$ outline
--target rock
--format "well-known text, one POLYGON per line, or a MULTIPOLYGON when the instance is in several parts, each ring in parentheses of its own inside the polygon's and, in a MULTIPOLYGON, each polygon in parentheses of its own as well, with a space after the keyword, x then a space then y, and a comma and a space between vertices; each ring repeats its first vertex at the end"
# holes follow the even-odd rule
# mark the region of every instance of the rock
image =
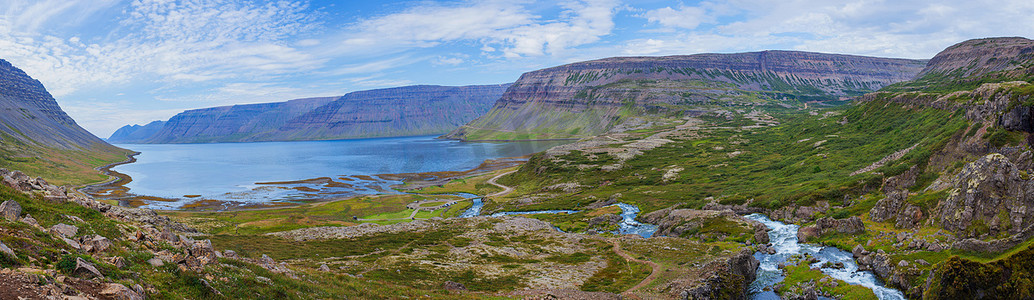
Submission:
POLYGON ((165 227, 161 232, 159 238, 171 244, 177 244, 179 241, 179 237, 174 233, 172 231, 169 227, 165 227))
POLYGON ((21 222, 25 223, 38 229, 42 229, 37 220, 35 219, 30 215, 26 214, 26 216, 22 218, 21 217, 21 222))
POLYGON ((951 179, 951 188, 947 198, 941 201, 937 211, 937 221, 945 229, 955 233, 961 237, 978 237, 983 234, 996 235, 1003 232, 1015 234, 1034 224, 1034 208, 1034 181, 1021 179, 1018 167, 1002 154, 995 153, 987 155, 968 164, 951 179), (982 230, 970 230, 972 226, 979 224, 982 230))
POLYGON ((318 271, 323 272, 329 272, 331 271, 329 267, 325 264, 321 264, 319 268, 318 267, 318 271))
POLYGON ((72 272, 74 275, 86 278, 104 277, 102 273, 94 266, 90 263, 86 261, 81 258, 77 257, 76 260, 76 265, 72 272))
POLYGON ((905 267, 909 266, 909 264, 907 260, 902 260, 896 265, 899 267, 905 267))
POLYGON ((452 291, 466 291, 468 290, 463 284, 456 282, 450 281, 446 281, 443 283, 443 287, 445 290, 452 291))
POLYGON ((189 250, 190 256, 196 258, 201 265, 208 265, 213 263, 217 261, 217 256, 213 248, 210 240, 201 240, 199 241, 194 241, 192 245, 189 250))
POLYGON ((68 238, 72 238, 77 234, 78 230, 76 226, 60 223, 55 225, 50 228, 51 232, 62 237, 68 238))
POLYGON ((124 268, 128 265, 126 260, 122 257, 118 256, 111 258, 110 263, 114 266, 119 269, 123 269, 124 268))
POLYGON ((82 249, 82 248, 81 244, 74 240, 68 238, 62 237, 60 237, 62 241, 63 241, 67 244, 72 248, 76 250, 78 250, 82 249))
POLYGON ((224 257, 231 259, 238 259, 240 258, 236 252, 232 250, 225 250, 223 253, 224 257))
POLYGON ((852 250, 853 257, 856 259, 866 255, 869 253, 859 244, 856 244, 856 245, 852 250))
POLYGON ((16 257, 16 253, 10 248, 2 242, 0 242, 0 253, 2 253, 8 255, 8 256, 13 258, 16 257))
POLYGON ((99 293, 100 295, 105 296, 111 299, 122 300, 141 300, 146 299, 136 291, 125 286, 121 284, 113 283, 107 283, 104 287, 99 293))
POLYGON ((799 227, 797 234, 798 242, 803 243, 807 243, 809 238, 816 238, 820 236, 820 230, 814 225, 808 225, 810 226, 799 227))
POLYGON ((275 260, 274 260, 267 255, 265 254, 263 254, 260 259, 260 263, 262 264, 269 265, 274 265, 276 264, 275 260))
POLYGON ((84 240, 83 244, 85 249, 89 252, 103 252, 110 248, 112 244, 110 240, 102 236, 98 235, 94 235, 92 239, 84 240))
POLYGON ((923 259, 918 259, 917 258, 916 263, 923 266, 927 266, 931 265, 931 264, 923 259))
POLYGON ((14 222, 18 221, 21 213, 22 209, 19 203, 13 200, 7 200, 0 204, 0 214, 9 221, 14 222))

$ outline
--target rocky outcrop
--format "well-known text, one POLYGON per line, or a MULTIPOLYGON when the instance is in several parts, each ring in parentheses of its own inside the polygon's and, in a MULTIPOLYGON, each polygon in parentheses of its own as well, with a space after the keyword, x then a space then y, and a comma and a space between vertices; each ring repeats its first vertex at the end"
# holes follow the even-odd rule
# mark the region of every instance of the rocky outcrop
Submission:
POLYGON ((944 228, 964 237, 976 237, 1001 233, 1015 234, 1034 224, 1034 208, 1034 182, 1021 178, 1020 173, 1016 166, 1002 154, 994 153, 985 156, 967 165, 951 179, 951 189, 947 198, 939 203, 937 210, 938 223, 944 228))
POLYGON ((786 51, 766 51, 734 54, 705 54, 659 57, 620 57, 575 63, 525 73, 506 92, 488 113, 451 133, 446 137, 465 140, 488 139, 494 136, 506 136, 520 139, 520 133, 540 137, 577 137, 590 136, 606 132, 623 121, 621 117, 633 112, 657 111, 678 114, 701 105, 753 105, 757 102, 774 102, 799 98, 835 100, 843 96, 860 94, 876 90, 889 84, 910 79, 924 67, 925 61, 786 51), (742 91, 760 91, 771 92, 760 96, 742 91), (743 101, 766 96, 765 100, 743 101))
POLYGON ((689 233, 705 235, 709 238, 724 239, 728 237, 729 232, 707 232, 701 231, 706 225, 715 223, 728 224, 722 230, 730 230, 729 225, 742 227, 750 234, 746 238, 749 243, 768 244, 767 227, 758 222, 744 218, 729 209, 720 211, 712 210, 676 209, 670 207, 646 214, 641 217, 643 222, 657 225, 658 229, 653 235, 662 236, 680 237, 689 233), (749 238, 753 236, 753 241, 749 238))
POLYGON ((744 250, 723 262, 715 262, 705 267, 711 274, 694 287, 688 288, 671 287, 672 294, 677 294, 676 299, 747 299, 747 290, 749 286, 756 278, 756 273, 760 263, 753 255, 751 250, 744 250))
POLYGON ((448 132, 486 112, 510 84, 453 87, 445 86, 412 86, 353 92, 340 97, 307 98, 283 102, 225 106, 184 111, 165 122, 156 121, 144 126, 134 125, 124 126, 107 140, 117 143, 191 143, 318 140, 439 134, 448 132))
POLYGON ((12 200, 8 200, 0 204, 0 215, 9 221, 14 222, 18 221, 22 211, 22 209, 19 203, 12 200))

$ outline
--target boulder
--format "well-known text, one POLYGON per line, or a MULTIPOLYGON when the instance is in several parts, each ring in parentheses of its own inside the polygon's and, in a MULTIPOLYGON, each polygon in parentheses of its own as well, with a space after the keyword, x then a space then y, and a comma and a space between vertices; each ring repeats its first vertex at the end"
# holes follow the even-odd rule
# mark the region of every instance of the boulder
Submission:
POLYGON ((223 256, 230 259, 238 259, 240 258, 238 254, 235 251, 231 250, 226 250, 223 252, 223 256))
POLYGON ((318 271, 323 272, 329 272, 331 271, 329 267, 325 264, 321 264, 319 268, 318 267, 318 271))
POLYGON ((76 265, 71 274, 78 276, 86 278, 103 277, 103 275, 95 266, 81 258, 77 257, 76 260, 76 265))
POLYGON ((860 244, 857 244, 852 250, 853 257, 857 259, 858 258, 862 257, 868 254, 868 250, 867 252, 860 244))
POLYGON ((164 266, 164 260, 158 257, 155 257, 148 260, 146 262, 154 267, 159 267, 164 266))
POLYGON ((99 235, 95 235, 91 238, 83 240, 83 248, 88 252, 103 252, 107 250, 112 246, 112 242, 108 239, 99 235))
POLYGON ((100 295, 105 296, 110 299, 123 300, 141 300, 146 299, 136 291, 125 286, 121 284, 113 283, 107 283, 104 287, 99 293, 100 295))
POLYGON ((21 218, 21 222, 22 222, 31 226, 38 229, 42 229, 37 220, 32 217, 31 215, 27 214, 26 213, 26 217, 21 218))
POLYGON ((66 238, 72 238, 77 234, 78 230, 76 226, 60 223, 51 227, 50 230, 52 233, 66 238))
POLYGON ((19 203, 13 200, 7 200, 0 204, 0 214, 9 221, 14 222, 18 221, 21 213, 22 209, 19 203))
POLYGON ((808 238, 816 237, 836 233, 855 234, 865 232, 864 224, 859 217, 854 216, 846 219, 835 219, 828 217, 821 218, 817 220, 815 225, 800 227, 797 234, 799 242, 807 242, 808 238))
POLYGON ((196 258, 201 265, 208 265, 217 261, 218 256, 216 254, 214 250, 210 240, 201 240, 199 241, 194 241, 190 248, 189 247, 190 256, 196 258))

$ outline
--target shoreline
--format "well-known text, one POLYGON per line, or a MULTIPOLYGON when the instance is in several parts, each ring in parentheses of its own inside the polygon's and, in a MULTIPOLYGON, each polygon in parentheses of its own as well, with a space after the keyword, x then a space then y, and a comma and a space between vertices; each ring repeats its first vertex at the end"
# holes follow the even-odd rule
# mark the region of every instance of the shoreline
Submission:
MULTIPOLYGON (((353 176, 371 176, 382 182, 401 182, 390 185, 390 189, 371 194, 357 194, 323 198, 298 199, 290 201, 267 201, 259 203, 250 203, 224 200, 198 199, 187 203, 177 209, 151 208, 156 211, 183 212, 199 212, 203 211, 218 212, 262 210, 296 207, 313 204, 336 202, 363 196, 385 196, 435 186, 443 185, 455 179, 486 174, 500 170, 522 165, 530 159, 531 155, 487 159, 477 166, 468 170, 358 175, 353 176)), ((106 181, 83 186, 76 190, 99 200, 117 201, 119 206, 136 207, 147 205, 146 201, 173 202, 183 200, 133 194, 125 185, 133 180, 130 176, 110 169, 116 166, 136 162, 135 156, 141 152, 127 154, 126 160, 94 168, 113 178, 106 181)), ((277 182, 261 183, 267 185, 278 186, 272 183, 288 183, 313 181, 321 178, 312 178, 277 182)))

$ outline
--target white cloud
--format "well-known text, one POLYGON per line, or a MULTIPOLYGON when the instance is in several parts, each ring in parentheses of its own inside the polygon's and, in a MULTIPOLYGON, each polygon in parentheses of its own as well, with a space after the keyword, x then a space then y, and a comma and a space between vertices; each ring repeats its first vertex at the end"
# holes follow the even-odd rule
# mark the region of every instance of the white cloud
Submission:
POLYGON ((341 45, 345 51, 362 53, 432 47, 451 42, 462 41, 472 41, 480 44, 480 49, 487 54, 508 57, 541 56, 561 53, 571 48, 599 41, 604 36, 610 34, 614 26, 613 18, 619 4, 617 0, 582 0, 561 2, 559 16, 554 19, 546 19, 527 10, 528 1, 495 1, 465 2, 453 5, 435 4, 422 4, 397 13, 362 20, 354 24, 341 45))
POLYGON ((648 22, 657 23, 663 26, 668 27, 687 29, 694 29, 703 23, 714 22, 714 17, 708 14, 704 8, 700 7, 695 7, 681 6, 676 9, 670 7, 666 7, 648 11, 642 16, 648 20, 648 22))

